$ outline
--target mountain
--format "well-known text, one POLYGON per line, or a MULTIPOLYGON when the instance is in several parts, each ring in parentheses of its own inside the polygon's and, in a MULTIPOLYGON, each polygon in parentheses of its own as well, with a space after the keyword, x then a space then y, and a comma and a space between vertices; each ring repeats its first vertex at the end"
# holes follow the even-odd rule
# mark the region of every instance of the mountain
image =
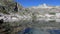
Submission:
POLYGON ((51 6, 44 3, 44 4, 36 6, 30 7, 29 6, 29 10, 31 10, 33 12, 39 12, 43 14, 53 12, 57 13, 56 12, 60 12, 60 6, 51 6), (57 10, 58 10, 59 11, 57 11, 57 10))
POLYGON ((60 6, 51 6, 44 3, 44 4, 39 5, 37 6, 33 6, 29 8, 39 9, 37 8, 44 8, 42 9, 46 8, 50 8, 48 9, 54 8, 58 8, 60 6))
POLYGON ((22 6, 18 4, 19 3, 12 1, 14 0, 0 0, 0 5, 1 9, 0 7, 0 12, 8 14, 9 13, 17 13, 18 11, 18 9, 22 9, 22 6))
MULTIPOLYGON (((18 24, 20 25, 19 23, 21 22, 19 22, 20 19, 19 19, 20 16, 18 15, 19 11, 21 11, 23 7, 16 2, 14 2, 13 0, 0 0, 0 34, 11 34, 12 33, 12 31, 14 32, 13 30, 20 28, 20 27, 15 27, 18 26, 18 24), (18 17, 17 17, 18 16, 18 17), (14 21, 15 21, 15 22, 14 21), (12 25, 12 26, 11 26, 12 25)), ((22 28, 21 28, 22 29, 22 28)), ((20 30, 20 29, 19 30, 20 30)), ((15 33, 14 34, 15 34, 15 33)))
MULTIPOLYGON (((60 6, 51 6, 44 3, 44 4, 41 5, 38 5, 38 6, 33 6, 34 7, 24 8, 21 4, 18 4, 18 3, 11 0, 0 0, 0 33, 2 33, 3 34, 4 33, 5 34, 6 33, 6 34, 11 34, 12 33, 12 34, 15 34, 15 33, 20 31, 20 32, 23 31, 26 28, 30 27, 30 28, 36 28, 37 27, 37 29, 39 28, 40 29, 42 27, 43 29, 45 30, 45 29, 50 29, 51 28, 51 29, 58 29, 60 24, 59 23, 58 24, 55 22, 52 21, 52 22, 50 22, 48 21, 47 23, 45 20, 48 20, 49 17, 49 15, 48 16, 45 16, 45 14, 55 14, 55 13, 60 13, 60 6), (41 21, 39 20, 41 18, 43 19, 41 21), (48 17, 46 18, 46 17, 48 17), (49 27, 47 28, 47 27, 49 27), (44 29, 44 28, 46 28, 44 29)), ((54 15, 53 19, 55 17, 57 17, 54 15)), ((59 16, 59 15, 58 15, 59 16)), ((51 17, 52 18, 52 17, 51 17)))

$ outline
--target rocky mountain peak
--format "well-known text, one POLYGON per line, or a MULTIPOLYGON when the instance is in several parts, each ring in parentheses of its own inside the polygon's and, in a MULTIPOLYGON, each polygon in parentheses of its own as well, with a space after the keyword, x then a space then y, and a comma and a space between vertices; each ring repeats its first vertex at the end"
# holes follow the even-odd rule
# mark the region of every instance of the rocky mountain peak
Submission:
POLYGON ((43 9, 48 8, 53 8, 53 6, 50 6, 45 3, 41 4, 39 4, 41 5, 30 7, 36 9, 41 8, 45 8, 43 9))
POLYGON ((47 7, 47 4, 45 3, 41 4, 43 5, 38 5, 40 6, 47 7))

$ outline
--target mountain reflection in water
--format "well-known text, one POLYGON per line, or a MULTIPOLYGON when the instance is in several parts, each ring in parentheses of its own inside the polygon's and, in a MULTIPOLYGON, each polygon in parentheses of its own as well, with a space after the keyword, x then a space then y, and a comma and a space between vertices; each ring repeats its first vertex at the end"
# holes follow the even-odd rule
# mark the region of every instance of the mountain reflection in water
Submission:
POLYGON ((32 23, 33 26, 32 26, 32 28, 29 28, 29 27, 24 29, 22 32, 19 31, 18 34, 60 34, 60 30, 57 29, 58 30, 54 29, 55 26, 58 26, 56 28, 59 27, 60 24, 58 22, 51 21, 51 22, 45 22, 45 21, 36 22, 36 23, 34 22, 34 23, 32 23), (40 27, 43 27, 43 28, 40 28, 40 27), (52 30, 51 30, 52 27, 52 30), (53 30, 54 29, 54 30, 53 30))
POLYGON ((45 31, 41 29, 35 28, 26 28, 26 29, 21 32, 23 33, 18 32, 18 34, 60 34, 60 30, 47 30, 45 31))
POLYGON ((49 34, 47 33, 49 32, 45 31, 35 28, 26 28, 26 29, 21 32, 23 33, 18 32, 18 34, 49 34))
POLYGON ((60 34, 60 30, 49 30, 49 33, 52 34, 60 34))

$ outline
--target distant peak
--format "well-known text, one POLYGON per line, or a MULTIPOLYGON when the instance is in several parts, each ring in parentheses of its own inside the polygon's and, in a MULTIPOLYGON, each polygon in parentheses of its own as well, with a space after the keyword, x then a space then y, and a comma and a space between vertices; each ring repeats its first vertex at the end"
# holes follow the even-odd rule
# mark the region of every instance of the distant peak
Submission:
MULTIPOLYGON (((45 8, 43 9, 48 8, 50 9, 55 7, 54 6, 46 5, 48 4, 45 3, 41 4, 37 6, 35 6, 31 7, 35 9, 40 8, 45 8)), ((58 5, 57 7, 59 7, 58 5)))
POLYGON ((43 5, 41 6, 46 6, 48 4, 44 3, 39 5, 40 6, 43 5))
POLYGON ((43 6, 47 6, 46 2, 45 4, 44 2, 43 6))
POLYGON ((48 8, 48 5, 45 3, 39 5, 36 7, 41 8, 48 8))

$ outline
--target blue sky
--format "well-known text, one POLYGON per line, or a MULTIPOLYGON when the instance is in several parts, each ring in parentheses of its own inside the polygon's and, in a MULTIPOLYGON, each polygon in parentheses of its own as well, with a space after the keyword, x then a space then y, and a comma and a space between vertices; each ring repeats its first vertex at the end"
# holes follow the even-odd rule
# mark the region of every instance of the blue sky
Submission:
POLYGON ((37 6, 41 4, 45 3, 49 5, 55 6, 58 5, 59 7, 60 3, 60 0, 15 0, 22 5, 24 7, 26 7, 37 6))

